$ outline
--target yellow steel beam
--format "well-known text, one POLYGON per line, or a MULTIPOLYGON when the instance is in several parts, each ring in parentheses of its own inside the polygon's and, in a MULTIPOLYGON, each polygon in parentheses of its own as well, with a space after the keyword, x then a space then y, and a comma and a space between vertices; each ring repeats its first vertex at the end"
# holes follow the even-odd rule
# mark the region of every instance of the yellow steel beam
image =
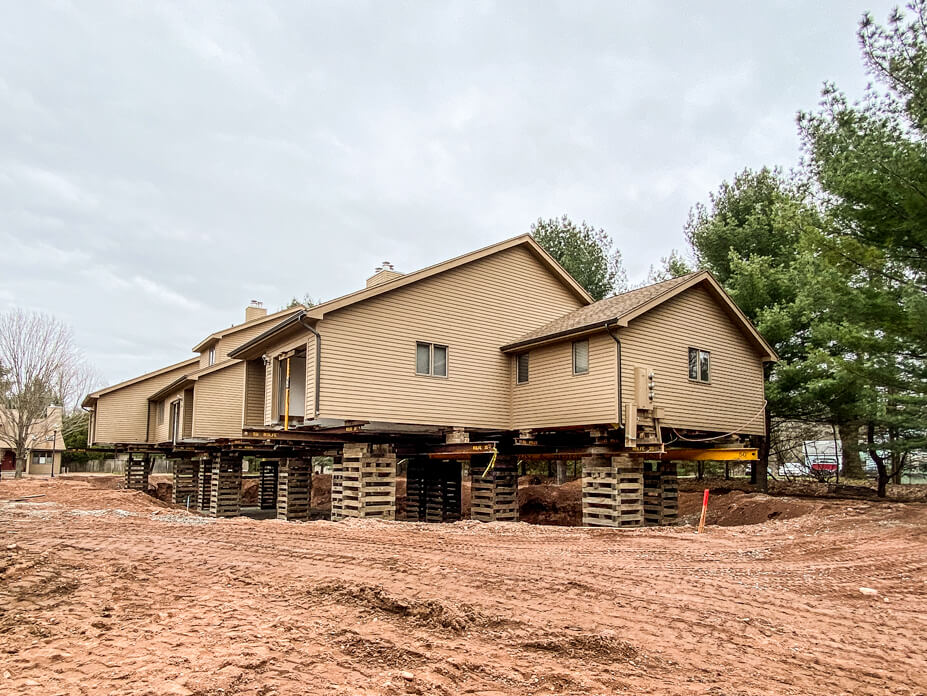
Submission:
POLYGON ((669 449, 659 455, 659 459, 663 460, 684 461, 757 461, 759 451, 755 448, 726 448, 704 449, 692 448, 690 449, 669 449))

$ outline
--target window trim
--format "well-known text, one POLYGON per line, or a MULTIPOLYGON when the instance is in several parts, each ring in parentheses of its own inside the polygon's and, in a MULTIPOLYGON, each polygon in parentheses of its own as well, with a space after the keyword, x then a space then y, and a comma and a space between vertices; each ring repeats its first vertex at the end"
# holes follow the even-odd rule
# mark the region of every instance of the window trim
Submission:
POLYGON ((528 384, 530 381, 530 351, 525 351, 527 352, 520 353, 515 356, 515 381, 516 385, 528 384), (520 379, 520 362, 523 357, 526 361, 526 378, 523 380, 520 379))
POLYGON ((590 371, 590 343, 588 338, 584 338, 572 342, 571 349, 571 359, 572 375, 577 376, 588 375, 590 371), (576 350, 577 344, 586 343, 586 365, 585 370, 579 371, 576 368, 576 350))
POLYGON ((164 424, 165 411, 164 407, 165 401, 163 399, 157 402, 156 411, 156 424, 159 426, 164 424))
POLYGON ((696 357, 696 372, 697 376, 693 378, 689 369, 689 364, 687 359, 687 370, 688 382, 706 385, 711 385, 712 362, 710 350, 689 346, 687 354, 688 359, 694 350, 696 357), (702 355, 708 356, 708 379, 702 379, 702 355))
POLYGON ((216 356, 216 350, 215 346, 211 346, 208 350, 207 360, 208 366, 212 366, 215 364, 216 356))
POLYGON ((450 370, 449 363, 450 363, 449 348, 448 344, 423 341, 415 341, 415 375, 419 377, 430 377, 440 379, 448 379, 450 370), (444 362, 444 374, 435 374, 434 348, 444 348, 445 359, 444 362), (418 351, 420 346, 427 346, 428 350, 428 372, 423 372, 419 371, 418 360, 418 351))

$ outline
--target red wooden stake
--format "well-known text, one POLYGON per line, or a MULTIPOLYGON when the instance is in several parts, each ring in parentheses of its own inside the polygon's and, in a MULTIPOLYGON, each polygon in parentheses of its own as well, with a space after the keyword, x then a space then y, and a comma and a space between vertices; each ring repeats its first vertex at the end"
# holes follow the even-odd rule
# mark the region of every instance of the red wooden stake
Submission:
POLYGON ((704 494, 702 507, 700 520, 697 533, 702 534, 706 520, 707 511, 709 496, 709 489, 705 489, 704 494))

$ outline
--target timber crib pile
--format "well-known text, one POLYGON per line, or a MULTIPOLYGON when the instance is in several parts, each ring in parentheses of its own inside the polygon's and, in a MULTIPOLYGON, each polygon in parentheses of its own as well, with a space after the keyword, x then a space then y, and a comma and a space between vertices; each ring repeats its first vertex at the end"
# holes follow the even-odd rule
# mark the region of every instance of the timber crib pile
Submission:
POLYGON ((148 473, 147 460, 136 457, 130 454, 126 462, 124 475, 125 485, 126 489, 147 491, 148 485, 148 473))
POLYGON ((484 471, 490 460, 475 456, 471 461, 471 519, 484 522, 503 521, 518 521, 517 482, 517 463, 513 458, 499 456, 489 471, 484 471))
POLYGON ((396 455, 388 445, 361 445, 345 445, 343 451, 341 497, 340 505, 342 516, 347 517, 395 519, 396 455))
POLYGON ((209 515, 213 517, 234 517, 240 514, 240 496, 242 473, 242 461, 240 457, 223 453, 213 457, 210 487, 209 515))
POLYGON ((628 527, 642 527, 644 516, 643 506, 644 484, 642 463, 625 456, 610 456, 596 455, 583 458, 583 477, 582 498, 583 526, 628 527))

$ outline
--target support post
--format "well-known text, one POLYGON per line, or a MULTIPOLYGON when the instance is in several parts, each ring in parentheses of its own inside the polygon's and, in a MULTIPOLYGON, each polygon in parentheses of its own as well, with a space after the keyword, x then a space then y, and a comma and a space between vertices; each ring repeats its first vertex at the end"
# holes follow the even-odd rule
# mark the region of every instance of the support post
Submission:
POLYGON ((332 474, 331 499, 331 521, 337 521, 343 518, 343 508, 342 504, 343 496, 343 480, 344 476, 343 459, 341 455, 333 455, 332 474))
POLYGON ((260 465, 259 492, 259 505, 262 510, 271 510, 276 508, 277 504, 277 499, 279 462, 275 460, 261 460, 260 465))
POLYGON ((361 443, 363 444, 345 444, 343 451, 343 470, 341 512, 344 517, 395 519, 396 457, 391 445, 361 443))
POLYGON ((643 501, 645 526, 662 526, 675 525, 678 517, 678 500, 677 467, 676 462, 672 461, 644 462, 644 497, 643 501))
POLYGON ((406 500, 406 508, 405 519, 409 521, 422 522, 426 521, 426 474, 430 461, 424 457, 411 457, 408 461, 407 469, 406 500))
POLYGON ((583 478, 582 497, 583 525, 588 526, 621 527, 642 527, 644 516, 644 487, 642 462, 623 454, 613 454, 599 448, 591 448, 589 454, 583 458, 583 478))
POLYGON ((242 456, 224 452, 213 456, 212 462, 211 489, 209 511, 210 517, 234 517, 239 515, 240 511, 242 468, 242 456))
POLYGON ((282 460, 277 481, 277 519, 292 521, 306 521, 309 517, 311 482, 310 460, 293 458, 282 460))
POLYGON ((199 460, 200 477, 198 482, 197 505, 197 509, 202 512, 208 513, 210 508, 211 486, 212 476, 212 463, 210 459, 205 457, 199 460))
POLYGON ((566 462, 562 460, 555 461, 556 485, 563 485, 566 480, 566 462))
POLYGON ((518 521, 518 511, 517 488, 518 487, 517 462, 513 456, 497 455, 494 464, 486 471, 492 459, 490 455, 476 455, 471 458, 470 466, 471 486, 471 519, 484 522, 501 521, 518 521))
POLYGON ((133 453, 129 453, 125 468, 125 488, 133 490, 147 491, 148 485, 148 472, 147 463, 143 457, 139 457, 133 453))
POLYGON ((196 509, 197 490, 199 466, 197 461, 190 459, 175 459, 172 464, 173 481, 172 486, 172 502, 177 505, 187 505, 189 499, 190 506, 196 509))

